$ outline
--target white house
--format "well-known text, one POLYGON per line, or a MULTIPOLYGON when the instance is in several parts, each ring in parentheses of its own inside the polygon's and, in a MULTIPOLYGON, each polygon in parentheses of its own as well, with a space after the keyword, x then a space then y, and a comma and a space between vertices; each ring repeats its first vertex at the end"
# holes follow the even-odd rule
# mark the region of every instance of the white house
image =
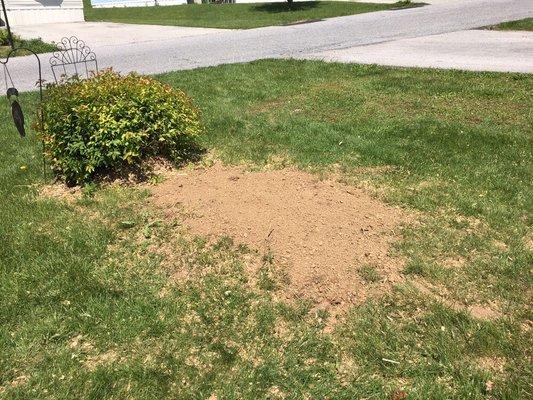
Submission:
MULTIPOLYGON (((83 7, 82 0, 4 0, 6 7, 10 24, 14 26, 40 23, 63 22, 75 22, 84 20, 83 7)), ((3 19, 3 14, 0 18, 3 19)))
MULTIPOLYGON (((134 7, 157 6, 176 5, 196 3, 198 4, 202 3, 202 0, 91 0, 91 3, 94 8, 102 8, 125 7, 134 7)), ((274 2, 284 2, 287 0, 224 0, 225 3, 251 3, 274 2)), ((293 0, 296 1, 311 1, 309 0, 293 0)), ((213 2, 213 0, 209 0, 209 2, 213 2)), ((366 0, 370 2, 371 0, 366 0)))

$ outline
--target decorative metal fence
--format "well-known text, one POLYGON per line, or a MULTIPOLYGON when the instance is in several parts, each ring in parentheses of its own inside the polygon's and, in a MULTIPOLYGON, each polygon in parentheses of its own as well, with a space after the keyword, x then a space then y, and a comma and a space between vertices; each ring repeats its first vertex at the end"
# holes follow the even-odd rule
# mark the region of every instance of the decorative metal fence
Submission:
POLYGON ((92 73, 98 73, 98 65, 96 55, 83 41, 74 36, 62 38, 58 44, 58 50, 54 52, 50 60, 50 64, 54 78, 56 83, 65 77, 75 76, 89 78, 92 73))

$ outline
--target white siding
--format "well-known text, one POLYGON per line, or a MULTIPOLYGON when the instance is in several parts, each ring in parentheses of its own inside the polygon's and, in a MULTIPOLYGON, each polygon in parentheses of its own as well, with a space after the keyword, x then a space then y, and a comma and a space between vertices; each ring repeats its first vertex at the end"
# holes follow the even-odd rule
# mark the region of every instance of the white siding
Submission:
POLYGON ((157 5, 163 6, 168 5, 178 5, 187 4, 187 0, 107 0, 105 1, 93 1, 92 4, 93 8, 111 8, 118 7, 116 8, 127 7, 144 7, 155 6, 157 1, 157 5))
MULTIPOLYGON (((159 5, 159 6, 174 5, 178 5, 187 4, 187 0, 92 0, 92 6, 93 8, 136 7, 143 7, 159 5)), ((287 0, 234 0, 235 3, 253 3, 276 2, 284 2, 287 0)), ((194 0, 194 3, 200 4, 202 0, 194 0)), ((296 1, 313 1, 311 0, 293 0, 296 1)), ((344 1, 354 1, 352 0, 341 0, 344 1)), ((364 0, 370 2, 374 0, 364 0)), ((386 0, 389 1, 397 1, 395 0, 386 0)))
POLYGON ((83 7, 82 0, 39 0, 41 1, 33 0, 6 0, 5 2, 8 9, 12 8, 15 9, 23 9, 28 8, 35 9, 58 8, 76 8, 83 7))
POLYGON ((84 20, 83 11, 83 4, 81 0, 6 0, 6 6, 10 24, 14 26, 40 23, 55 22, 75 22, 84 20))

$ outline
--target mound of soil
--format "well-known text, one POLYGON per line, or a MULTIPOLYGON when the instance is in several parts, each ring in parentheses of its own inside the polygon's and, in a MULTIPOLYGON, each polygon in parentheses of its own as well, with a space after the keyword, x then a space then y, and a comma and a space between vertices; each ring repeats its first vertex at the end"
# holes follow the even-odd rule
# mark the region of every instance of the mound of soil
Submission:
POLYGON ((209 168, 173 172, 166 181, 152 188, 154 204, 165 209, 168 213, 179 212, 192 233, 218 237, 222 235, 232 237, 237 244, 242 243, 263 253, 270 252, 275 261, 286 269, 290 282, 283 290, 284 295, 291 299, 299 298, 310 299, 320 308, 328 309, 336 314, 347 306, 360 302, 372 292, 382 292, 401 279, 402 260, 389 256, 390 245, 396 238, 399 225, 408 221, 408 217, 398 208, 391 207, 371 197, 362 190, 333 181, 321 181, 316 176, 293 169, 258 172, 247 172, 240 168, 217 165, 209 168), (363 267, 377 272, 371 282, 359 269, 363 267))

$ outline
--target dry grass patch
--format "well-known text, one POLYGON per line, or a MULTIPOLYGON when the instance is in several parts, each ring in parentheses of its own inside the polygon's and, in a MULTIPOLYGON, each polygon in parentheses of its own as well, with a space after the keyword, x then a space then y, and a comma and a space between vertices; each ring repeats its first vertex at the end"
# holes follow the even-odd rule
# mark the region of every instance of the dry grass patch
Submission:
POLYGON ((80 186, 69 187, 61 182, 55 182, 50 184, 42 186, 39 191, 39 195, 44 198, 59 200, 70 204, 81 198, 82 194, 82 190, 80 186))
POLYGON ((464 312, 469 314, 473 317, 482 320, 488 321, 495 320, 502 317, 499 305, 494 301, 484 304, 473 304, 467 305, 457 301, 453 300, 448 290, 443 287, 428 283, 427 281, 417 280, 410 281, 420 293, 441 303, 447 307, 457 312, 464 312))

